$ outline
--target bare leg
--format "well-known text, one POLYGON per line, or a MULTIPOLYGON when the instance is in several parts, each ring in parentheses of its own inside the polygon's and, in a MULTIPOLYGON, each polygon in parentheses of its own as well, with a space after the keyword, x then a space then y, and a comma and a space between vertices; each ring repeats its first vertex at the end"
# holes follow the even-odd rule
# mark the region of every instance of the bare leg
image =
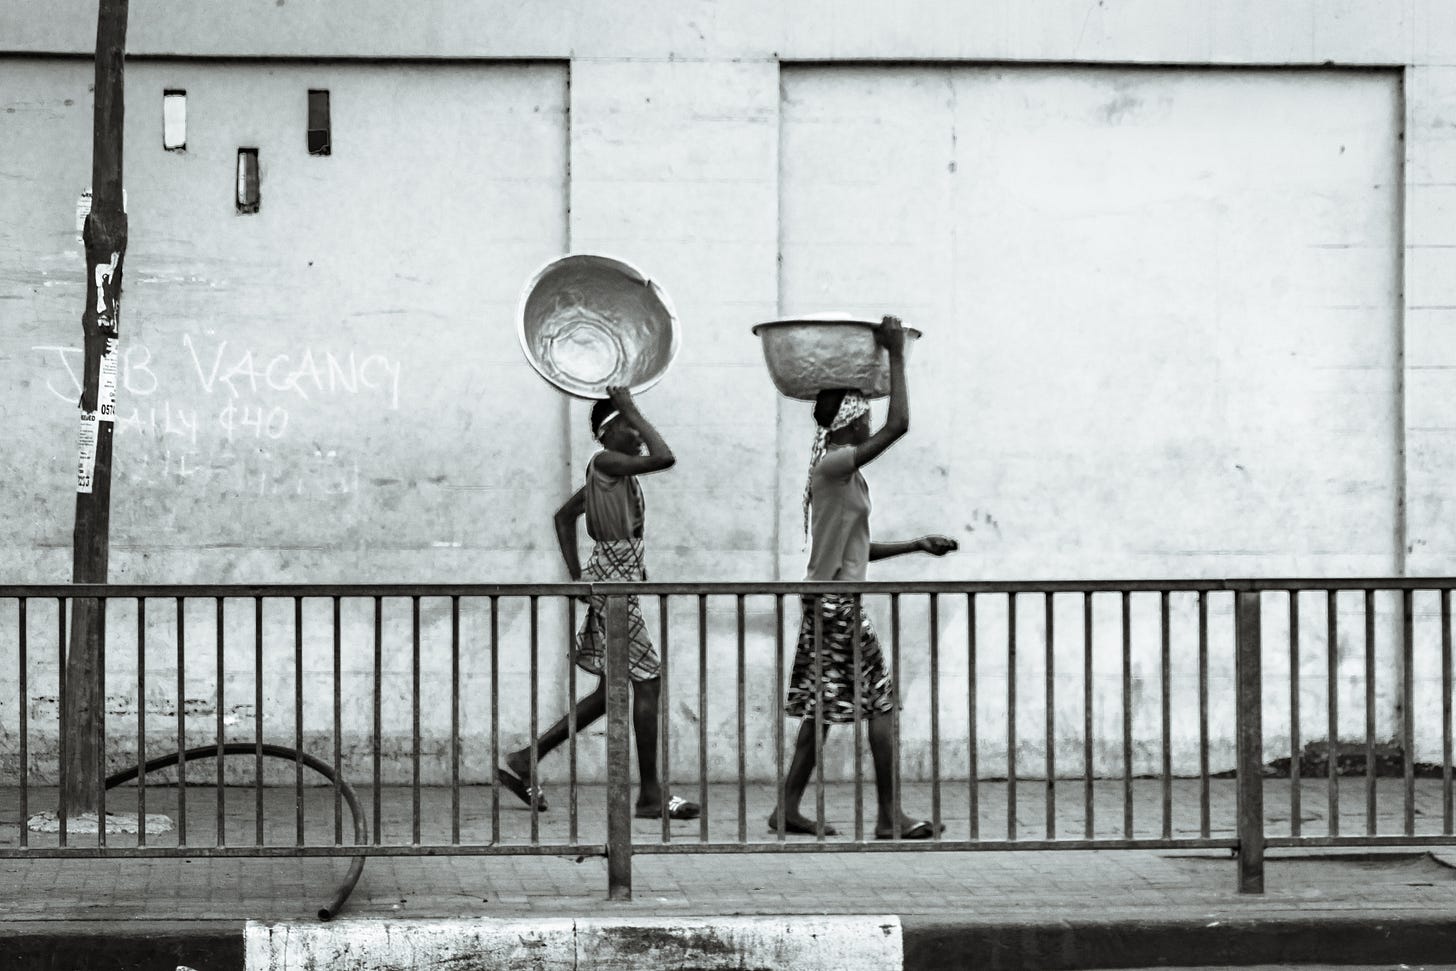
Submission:
MULTIPOLYGON (((778 829, 779 812, 783 813, 785 831, 813 832, 818 829, 818 824, 804 816, 799 807, 815 768, 814 719, 810 717, 802 720, 796 739, 794 752, 785 781, 784 803, 769 818, 770 829, 778 829)), ((836 833, 833 827, 824 826, 825 835, 832 835, 836 833)), ((823 740, 827 738, 829 727, 827 723, 823 726, 823 740)))
MULTIPOLYGON (((895 815, 893 780, 895 756, 893 732, 893 714, 881 711, 868 719, 870 745, 875 771, 878 809, 876 827, 877 834, 892 834, 895 815)), ((901 833, 908 832, 915 821, 902 812, 899 814, 901 833)))
POLYGON ((637 752, 639 776, 639 790, 638 807, 658 807, 663 800, 657 772, 657 758, 660 678, 633 682, 633 723, 637 752))
MULTIPOLYGON (((604 715, 606 691, 603 679, 592 692, 579 700, 575 707, 577 730, 582 730, 604 715)), ((563 716, 535 740, 538 761, 563 744, 569 736, 570 722, 568 716, 563 716)), ((531 744, 507 755, 505 760, 508 767, 529 784, 531 744)))

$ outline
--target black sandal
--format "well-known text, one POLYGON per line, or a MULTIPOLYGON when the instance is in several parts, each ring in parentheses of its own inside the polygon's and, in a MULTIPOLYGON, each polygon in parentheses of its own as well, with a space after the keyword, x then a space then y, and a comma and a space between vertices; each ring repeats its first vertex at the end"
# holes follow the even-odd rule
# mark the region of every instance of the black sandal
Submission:
MULTIPOLYGON (((667 806, 667 816, 673 820, 690 820, 699 818, 701 810, 698 804, 674 796, 669 799, 667 806)), ((634 814, 637 819, 659 819, 663 816, 661 805, 654 807, 638 807, 634 814)))
POLYGON ((517 775, 504 768, 497 768, 496 777, 499 783, 510 791, 529 808, 533 808, 538 812, 544 812, 549 809, 542 789, 539 785, 533 787, 528 785, 517 775))
MULTIPOLYGON (((929 820, 921 820, 902 830, 899 839, 908 840, 923 840, 930 839, 939 833, 943 833, 946 827, 944 823, 940 824, 937 830, 929 820)), ((886 831, 876 831, 875 838, 879 840, 888 840, 895 839, 893 829, 886 831)))
MULTIPOLYGON (((818 836, 821 832, 826 837, 838 835, 838 831, 833 825, 826 823, 816 826, 808 826, 784 819, 783 832, 787 834, 818 836)), ((767 821, 770 834, 775 834, 779 833, 779 820, 776 814, 771 814, 767 821)))

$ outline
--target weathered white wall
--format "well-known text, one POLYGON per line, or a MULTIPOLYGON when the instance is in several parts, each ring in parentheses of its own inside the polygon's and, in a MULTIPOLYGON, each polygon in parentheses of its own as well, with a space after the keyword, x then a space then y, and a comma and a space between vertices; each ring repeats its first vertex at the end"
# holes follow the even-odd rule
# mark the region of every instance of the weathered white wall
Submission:
MULTIPOLYGON (((664 580, 797 578, 802 568, 798 504, 810 425, 806 408, 775 398, 747 327, 782 310, 896 310, 928 333, 913 362, 915 431, 870 472, 882 534, 948 531, 964 544, 956 558, 882 563, 877 578, 1450 574, 1456 551, 1443 485, 1451 480, 1450 203, 1456 165, 1456 15, 1443 3, 930 2, 907 5, 651 4, 630 14, 593 4, 384 6, 261 1, 201 8, 135 7, 128 47, 135 54, 339 59, 332 62, 133 60, 128 68, 127 182, 132 221, 122 339, 129 356, 118 439, 112 577, 139 580, 559 580, 550 516, 590 455, 583 405, 567 406, 524 366, 509 328, 519 285, 540 262, 571 247, 639 261, 672 295, 684 324, 684 351, 667 379, 642 400, 681 456, 677 469, 648 480, 651 575, 664 580), (246 143, 263 151, 263 213, 234 216, 229 185, 235 149, 246 143), (333 91, 334 156, 304 154, 304 89, 333 91), (188 153, 160 150, 160 92, 189 89, 188 153), (310 352, 321 377, 269 387, 268 363, 293 374, 310 352), (350 392, 329 381, 329 357, 346 370, 373 361, 350 392)), ((53 581, 68 577, 74 405, 60 347, 77 345, 82 260, 72 210, 89 173, 89 63, 8 56, 0 61, 0 267, 0 378, 7 437, 2 580, 53 581)), ((70 0, 0 9, 0 44, 7 53, 86 53, 95 37, 92 4, 70 0)), ((735 643, 731 599, 709 608, 709 727, 717 770, 733 765, 735 643)), ((693 772, 699 719, 696 616, 686 604, 672 618, 675 772, 693 772)), ((1063 598, 1055 615, 1059 765, 1080 752, 1081 603, 1063 598)), ((771 766, 772 605, 748 601, 750 767, 771 766)), ((368 608, 345 605, 346 756, 366 760, 373 635, 368 608)), ((1022 597, 1018 627, 1021 770, 1041 765, 1041 602, 1022 597)), ((1004 762, 1005 621, 982 605, 980 733, 987 772, 1004 762)), ((487 618, 467 605, 462 641, 468 776, 486 774, 487 618)), ((964 764, 964 605, 942 604, 944 761, 964 764)), ((386 606, 384 709, 389 752, 408 744, 409 604, 386 606)), ((525 725, 529 620, 514 604, 502 614, 502 733, 516 743, 525 725)), ((1135 605, 1139 759, 1157 756, 1156 598, 1135 605)), ((904 606, 908 760, 924 765, 928 688, 921 603, 904 606)), ((327 603, 305 607, 308 735, 326 745, 331 666, 327 603)), ((230 604, 223 714, 251 732, 252 605, 230 604)), ((292 616, 265 617, 270 735, 292 737, 292 616)), ((188 616, 190 729, 200 741, 214 732, 211 610, 188 616)), ((1096 601, 1097 732, 1115 739, 1120 681, 1116 600, 1096 601)), ((1354 599, 1341 616, 1346 728, 1360 729, 1362 621, 1354 599)), ((542 721, 566 702, 559 611, 542 611, 542 721)), ((1323 620, 1306 609, 1305 738, 1322 736, 1323 620)), ((425 603, 422 618, 427 692, 436 700, 449 666, 448 605, 425 603)), ((1173 598, 1176 710, 1190 710, 1193 605, 1173 598)), ((1398 703, 1389 605, 1380 623, 1380 726, 1387 733, 1398 703)), ((167 679, 171 617, 151 606, 148 669, 167 679)), ((1416 710, 1440 710, 1431 635, 1422 635, 1416 710)), ((437 701, 424 710, 427 766, 440 767, 449 712, 437 701)), ((1227 726, 1228 658, 1214 655, 1215 725, 1227 726)), ((1288 706, 1284 670, 1269 657, 1269 704, 1288 706)), ((1195 765, 1186 713, 1175 725, 1179 768, 1195 765)), ((173 690, 157 685, 155 731, 170 731, 173 690)), ((112 656, 125 677, 127 620, 116 618, 112 656)), ((1213 634, 1226 644, 1228 606, 1214 598, 1213 634)), ((48 660, 37 657, 31 695, 45 696, 48 660)), ((1272 750, 1282 739, 1277 707, 1266 718, 1272 750)), ((32 700, 38 732, 55 710, 32 700)), ((1440 727, 1421 723, 1426 756, 1440 727)))
MULTIPOLYGON (((382 0, 360 0, 345 7, 331 0, 244 0, 228 4, 140 5, 133 11, 129 49, 138 53, 249 56, 421 57, 728 60, 735 59, 954 59, 1276 65, 1337 63, 1398 65, 1448 63, 1456 44, 1456 10, 1443 0, 1296 0, 1271 5, 1255 0, 917 0, 894 4, 829 0, 750 0, 726 5, 709 0, 649 0, 628 12, 589 0, 484 0, 430 0, 403 8, 382 0)), ((0 36, 6 49, 31 52, 88 51, 94 46, 94 7, 85 0, 13 0, 0 14, 0 36)))
MULTIPOLYGON (((567 74, 564 65, 240 66, 176 62, 129 66, 126 167, 130 238, 125 278, 113 498, 111 577, 136 582, 556 578, 560 567, 548 520, 567 489, 565 406, 521 358, 512 318, 522 280, 566 248, 567 74), (235 213, 232 192, 236 151, 242 145, 260 149, 263 206, 255 216, 235 213), (331 90, 333 155, 311 158, 305 144, 306 90, 331 90), (160 103, 164 87, 188 91, 188 144, 183 153, 162 151, 160 103)), ((76 61, 13 59, 3 62, 6 102, 0 237, 6 341, 0 351, 0 384, 9 391, 2 473, 6 581, 63 580, 69 576, 72 521, 82 255, 74 220, 76 198, 89 182, 89 66, 76 61)), ((216 731, 212 614, 199 604, 189 636, 188 694, 200 739, 216 731)), ((252 718, 252 610, 247 603, 230 606, 225 717, 252 718)), ((175 638, 169 604, 152 605, 149 669, 158 681, 151 707, 168 731, 175 638)), ((408 620, 394 624, 385 667, 403 679, 386 686, 387 728, 393 748, 408 734, 408 620)), ((268 627, 268 651, 288 659, 287 674, 270 658, 268 695, 280 705, 292 695, 292 617, 282 610, 268 627)), ((322 625, 309 638, 310 699, 330 705, 331 641, 322 625)), ((372 669, 372 628, 345 632, 346 694, 365 698, 353 672, 372 669)), ((134 625, 116 616, 112 629, 114 684, 134 654, 134 625)), ((502 653, 503 695, 524 694, 528 664, 523 650, 502 653)), ((512 648, 529 638, 526 616, 514 609, 501 629, 512 648)), ((37 676, 37 726, 54 713, 55 689, 37 676)), ((477 638, 466 640, 467 676, 488 669, 477 638)), ((425 616, 427 645, 449 620, 438 603, 425 616)), ((434 696, 449 667, 427 657, 426 689, 434 696)), ((369 707, 352 704, 345 715, 356 738, 369 707)), ((43 615, 33 614, 37 641, 45 644, 43 615)), ((277 724, 292 730, 291 706, 277 724)))

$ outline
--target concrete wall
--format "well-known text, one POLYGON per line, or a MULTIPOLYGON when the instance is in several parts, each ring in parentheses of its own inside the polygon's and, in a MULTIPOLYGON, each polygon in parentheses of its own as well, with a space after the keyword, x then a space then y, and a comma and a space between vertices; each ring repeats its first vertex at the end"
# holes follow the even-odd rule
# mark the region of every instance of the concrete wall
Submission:
MULTIPOLYGON (((117 580, 554 580, 562 576, 548 519, 590 455, 583 405, 568 405, 525 367, 510 331, 518 288, 540 262, 567 249, 610 252, 640 262, 673 296, 686 330, 678 364, 643 401, 681 457, 676 470, 648 480, 651 575, 667 580, 792 578, 802 571, 799 499, 810 431, 807 408, 776 398, 747 327, 757 320, 813 308, 900 312, 928 334, 913 358, 914 431, 870 472, 882 536, 944 531, 963 541, 958 557, 882 563, 881 579, 1451 573, 1456 547, 1443 487, 1451 478, 1452 186, 1456 181, 1456 16, 1442 3, 929 2, 897 6, 653 3, 626 18, 601 5, 355 4, 261 1, 182 10, 135 7, 129 41, 127 175, 132 225, 124 309, 112 572, 117 580), (231 167, 240 145, 261 149, 264 209, 254 217, 232 212, 231 167), (335 154, 304 153, 304 90, 331 89, 335 154), (173 86, 189 90, 188 152, 161 151, 160 94, 173 86)), ((3 580, 25 582, 68 578, 77 324, 82 298, 73 206, 89 175, 89 67, 82 55, 94 38, 93 5, 70 0, 0 10, 0 235, 3 413, 15 446, 4 452, 3 580)), ((676 773, 695 771, 697 731, 710 732, 715 771, 734 765, 735 617, 728 599, 707 610, 709 710, 700 707, 695 608, 680 603, 671 618, 676 773)), ((1081 602, 1060 597, 1054 613, 1058 764, 1081 760, 1081 602)), ((772 605, 749 600, 746 615, 750 766, 770 769, 774 681, 772 605)), ((1005 769, 1005 600, 980 607, 982 765, 1005 769)), ((1042 604, 1021 598, 1017 701, 1022 772, 1043 764, 1042 604)), ((374 636, 369 605, 343 607, 347 756, 367 759, 374 636)), ((464 607, 467 776, 488 774, 488 616, 464 607)), ((1137 755, 1150 768, 1159 744, 1157 599, 1134 598, 1137 755)), ((1196 766, 1196 603, 1172 598, 1176 765, 1196 766)), ((942 603, 942 759, 965 764, 965 606, 942 603)), ((901 668, 911 769, 926 764, 929 690, 923 602, 905 604, 901 668)), ((386 604, 382 696, 388 752, 409 746, 409 604, 386 604)), ((529 616, 508 603, 499 621, 503 743, 518 742, 528 716, 529 616)), ((1116 741, 1121 700, 1119 604, 1098 597, 1094 611, 1095 732, 1116 741)), ((218 705, 211 610, 200 604, 187 626, 189 733, 211 739, 218 705)), ((264 621, 269 735, 293 735, 293 617, 270 607, 264 621)), ((306 734, 327 746, 332 670, 327 603, 305 608, 306 734)), ((229 606, 222 715, 247 737, 252 725, 252 607, 229 606)), ((147 649, 156 733, 173 725, 175 621, 152 605, 147 649)), ((1341 602, 1345 731, 1363 727, 1363 617, 1356 597, 1341 602)), ((1212 599, 1212 683, 1217 762, 1230 754, 1228 602, 1212 599)), ((541 720, 566 704, 562 610, 542 607, 541 720)), ((422 649, 429 698, 449 685, 449 605, 424 603, 422 649)), ((1309 604, 1303 736, 1323 734, 1324 623, 1309 604)), ((1393 604, 1379 604, 1379 729, 1388 735, 1399 707, 1393 604)), ((30 677, 37 766, 53 755, 54 663, 36 655, 30 677)), ((1416 711, 1439 695, 1435 604, 1421 602, 1416 711)), ((1270 757, 1287 736, 1288 668, 1270 654, 1270 757)), ((437 704, 425 711, 428 767, 443 765, 449 713, 437 704)), ((126 682, 135 622, 113 618, 115 684, 126 682)), ((15 680, 5 673, 0 725, 15 730, 15 680)), ((134 722, 135 692, 116 691, 117 717, 134 722)), ((1439 751, 1439 725, 1422 721, 1422 752, 1439 751)), ((47 644, 45 608, 35 607, 32 641, 47 644)), ((1116 745, 1096 753, 1102 770, 1121 768, 1116 745)), ((1271 601, 1269 642, 1284 635, 1271 601)))

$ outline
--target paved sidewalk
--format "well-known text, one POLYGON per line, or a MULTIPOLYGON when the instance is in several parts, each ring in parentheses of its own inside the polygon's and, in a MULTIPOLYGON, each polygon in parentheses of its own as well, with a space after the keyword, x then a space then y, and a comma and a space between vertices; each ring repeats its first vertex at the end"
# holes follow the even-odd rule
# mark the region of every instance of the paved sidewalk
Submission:
MULTIPOLYGON (((557 917, 708 918, 731 915, 878 914, 899 916, 905 927, 905 967, 1116 967, 1306 962, 1420 964, 1452 961, 1456 946, 1456 856, 1434 846, 1375 849, 1269 851, 1264 895, 1237 894, 1235 863, 1228 851, 1118 850, 639 854, 634 862, 634 900, 607 901, 605 861, 551 856, 371 858, 340 920, 557 917)), ((306 921, 329 896, 348 865, 346 859, 0 860, 0 927, 5 953, 25 954, 24 941, 115 941, 128 936, 231 940, 244 920, 306 921)), ((267 835, 292 840, 297 813, 292 789, 266 791, 267 835)), ((253 838, 254 792, 228 789, 229 841, 253 838)), ((409 791, 382 794, 388 840, 408 839, 409 791)), ((736 791, 713 789, 714 839, 736 836, 736 791)), ((203 818, 216 812, 214 790, 189 791, 190 839, 211 839, 203 818)), ((582 842, 598 839, 601 791, 586 788, 579 799, 582 842)), ((1419 832, 1441 830, 1438 783, 1420 788, 1419 832)), ((1399 790, 1381 782, 1380 832, 1401 831, 1399 790)), ((853 791, 838 786, 825 796, 831 817, 845 830, 852 828, 853 791)), ((449 794, 421 793, 431 832, 448 831, 449 794)), ((500 804, 503 836, 520 837, 529 831, 529 813, 512 801, 500 804)), ((332 790, 309 790, 309 818, 332 830, 332 790)), ((1197 787, 1179 784, 1173 818, 1198 824, 1197 787)), ((1027 792, 1018 803, 1018 815, 1039 839, 1045 806, 1027 792)), ((773 840, 761 823, 770 795, 749 800, 750 839, 773 840)), ((1322 833, 1323 790, 1304 796, 1308 831, 1322 833)), ((543 840, 565 836, 564 804, 539 819, 543 840)), ((469 792, 467 825, 489 827, 489 799, 469 792)), ((1363 831, 1363 793, 1357 779, 1344 782, 1361 796, 1341 826, 1346 833, 1363 831)), ((984 837, 1003 838, 1005 798, 988 786, 985 801, 1003 807, 998 829, 983 819, 984 837)), ((1139 800, 1153 787, 1149 826, 1161 826, 1157 783, 1139 783, 1139 800)), ((635 836, 643 843, 660 842, 660 824, 639 820, 635 836)), ((941 801, 953 830, 969 826, 945 793, 941 801)), ((674 843, 698 837, 698 823, 673 823, 674 843)), ((199 968, 242 966, 214 948, 199 968)), ((148 795, 149 812, 169 811, 164 789, 148 795)), ((0 819, 15 820, 13 792, 0 797, 0 819)), ((1270 783, 1270 817, 1288 813, 1276 796, 1270 783)), ((15 846, 16 826, 0 829, 0 845, 15 846)), ((1099 809, 1098 819, 1120 826, 1122 814, 1099 809)), ((45 793, 31 793, 32 809, 53 805, 45 793)), ((906 798, 929 801, 925 791, 910 786, 906 798)), ((1081 836, 1070 824, 1061 835, 1081 836)))

